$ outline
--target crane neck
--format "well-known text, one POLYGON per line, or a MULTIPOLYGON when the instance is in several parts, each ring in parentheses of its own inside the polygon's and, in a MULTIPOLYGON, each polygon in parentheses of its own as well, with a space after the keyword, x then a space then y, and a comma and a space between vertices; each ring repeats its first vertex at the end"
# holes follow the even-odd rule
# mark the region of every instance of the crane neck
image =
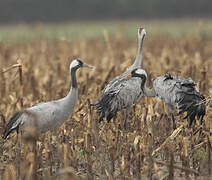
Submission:
POLYGON ((138 47, 137 56, 133 65, 135 68, 140 68, 142 63, 142 53, 143 41, 145 36, 141 36, 143 37, 139 37, 138 40, 138 47))
POLYGON ((142 49, 144 37, 144 34, 142 37, 138 37, 138 49, 137 56, 133 64, 129 67, 125 73, 128 75, 132 71, 137 68, 141 68, 142 60, 142 49))
POLYGON ((71 86, 69 92, 66 97, 63 98, 62 101, 61 101, 64 106, 64 109, 68 110, 66 112, 72 113, 71 112, 73 111, 69 111, 73 108, 74 108, 75 105, 77 101, 78 95, 78 88, 76 76, 76 72, 78 68, 72 68, 70 74, 71 72, 71 86))
POLYGON ((143 87, 143 92, 146 96, 150 97, 154 97, 157 96, 155 91, 154 88, 150 89, 146 87, 146 82, 143 87))
MULTIPOLYGON (((71 86, 69 91, 67 95, 63 98, 59 100, 61 109, 63 110, 63 116, 67 118, 70 116, 73 111, 76 104, 77 104, 78 96, 77 80, 76 77, 76 70, 79 68, 72 68, 70 72, 71 74, 71 86)), ((61 121, 62 123, 62 118, 61 121)))
POLYGON ((146 83, 146 77, 144 78, 143 79, 141 84, 141 88, 145 87, 146 83))
POLYGON ((77 90, 78 84, 77 86, 76 72, 77 69, 76 68, 72 68, 71 71, 71 76, 72 88, 76 88, 77 90))

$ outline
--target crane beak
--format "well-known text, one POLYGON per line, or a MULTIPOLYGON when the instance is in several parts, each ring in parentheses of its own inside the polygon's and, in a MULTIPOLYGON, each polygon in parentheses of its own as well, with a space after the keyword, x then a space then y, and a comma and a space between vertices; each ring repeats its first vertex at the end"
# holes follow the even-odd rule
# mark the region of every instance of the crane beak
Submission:
POLYGON ((88 67, 86 68, 94 69, 96 67, 83 63, 83 67, 88 67))
POLYGON ((127 80, 128 79, 132 78, 132 74, 131 73, 127 76, 127 80))
POLYGON ((144 28, 142 28, 142 27, 138 29, 138 33, 141 34, 141 33, 144 28))

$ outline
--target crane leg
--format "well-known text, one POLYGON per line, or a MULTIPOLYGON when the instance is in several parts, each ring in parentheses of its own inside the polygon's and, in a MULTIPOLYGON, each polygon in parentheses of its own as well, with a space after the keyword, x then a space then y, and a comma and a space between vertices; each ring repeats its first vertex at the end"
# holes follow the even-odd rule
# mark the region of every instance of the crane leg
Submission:
POLYGON ((200 139, 203 134, 202 132, 203 124, 203 116, 201 116, 199 121, 200 121, 201 130, 200 128, 198 138, 200 139))
POLYGON ((171 115, 171 117, 173 125, 173 129, 175 130, 176 129, 176 125, 174 115, 174 106, 171 104, 167 103, 166 105, 167 105, 168 110, 171 115))
POLYGON ((200 125, 204 124, 203 123, 203 116, 201 116, 200 119, 200 125))
POLYGON ((127 128, 127 122, 129 110, 127 109, 125 110, 124 111, 124 122, 123 126, 126 131, 127 128))
POLYGON ((173 124, 173 129, 175 130, 176 129, 176 125, 174 115, 175 114, 171 113, 171 116, 173 124))

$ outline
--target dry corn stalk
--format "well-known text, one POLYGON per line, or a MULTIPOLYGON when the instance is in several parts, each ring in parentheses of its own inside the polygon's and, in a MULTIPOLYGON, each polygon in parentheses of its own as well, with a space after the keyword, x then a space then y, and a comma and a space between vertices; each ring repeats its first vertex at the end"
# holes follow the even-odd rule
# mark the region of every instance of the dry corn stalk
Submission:
POLYGON ((169 142, 174 140, 174 138, 176 138, 179 134, 181 131, 183 127, 183 125, 182 125, 176 129, 164 142, 160 147, 153 151, 152 156, 153 156, 158 152, 164 147, 165 147, 168 142, 169 144, 169 142))
POLYGON ((5 171, 4 174, 4 180, 16 180, 16 174, 14 166, 10 164, 10 165, 7 166, 5 171))

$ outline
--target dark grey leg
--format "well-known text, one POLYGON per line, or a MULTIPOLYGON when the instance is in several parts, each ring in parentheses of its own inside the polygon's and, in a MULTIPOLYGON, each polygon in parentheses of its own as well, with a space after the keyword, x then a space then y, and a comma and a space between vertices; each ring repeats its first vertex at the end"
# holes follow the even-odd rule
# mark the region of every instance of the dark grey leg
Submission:
POLYGON ((128 111, 126 110, 124 110, 124 122, 123 126, 125 130, 127 129, 127 125, 128 111))
POLYGON ((171 104, 166 104, 168 108, 169 113, 171 114, 171 118, 173 123, 173 129, 175 130, 176 129, 176 125, 174 115, 174 106, 171 104))
POLYGON ((124 112, 124 122, 123 126, 126 131, 127 128, 127 124, 128 114, 129 114, 131 109, 125 109, 124 112))
POLYGON ((173 129, 175 130, 176 129, 176 125, 174 115, 175 114, 171 113, 171 116, 173 124, 173 129))
POLYGON ((200 142, 202 140, 200 139, 203 134, 202 132, 203 126, 203 116, 201 116, 200 119, 200 126, 202 126, 200 130, 199 131, 199 135, 198 136, 200 142))
POLYGON ((200 119, 200 125, 203 125, 203 116, 201 116, 200 119))

